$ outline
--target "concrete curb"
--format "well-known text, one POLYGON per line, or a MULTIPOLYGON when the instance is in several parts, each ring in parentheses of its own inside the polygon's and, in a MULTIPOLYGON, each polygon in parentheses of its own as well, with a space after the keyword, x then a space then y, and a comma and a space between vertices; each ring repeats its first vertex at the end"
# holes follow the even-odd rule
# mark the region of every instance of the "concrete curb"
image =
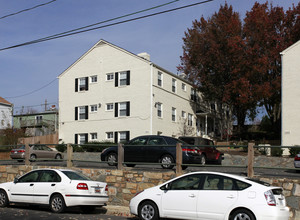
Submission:
POLYGON ((135 216, 131 214, 130 211, 129 207, 123 206, 116 206, 112 205, 108 205, 102 208, 105 208, 107 210, 105 214, 107 215, 120 216, 129 217, 133 217, 135 216))

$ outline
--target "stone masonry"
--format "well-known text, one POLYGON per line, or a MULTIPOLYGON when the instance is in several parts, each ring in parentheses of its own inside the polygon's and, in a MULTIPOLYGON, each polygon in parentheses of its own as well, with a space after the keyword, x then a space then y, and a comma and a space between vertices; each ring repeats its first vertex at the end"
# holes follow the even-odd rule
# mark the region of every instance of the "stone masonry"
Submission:
MULTIPOLYGON (((109 169, 97 169, 75 168, 73 169, 78 170, 95 180, 107 182, 109 191, 109 205, 115 205, 128 206, 130 200, 136 193, 145 189, 162 183, 176 176, 175 172, 171 170, 170 171, 154 172, 138 171, 127 168, 123 170, 109 169)), ((287 203, 290 208, 290 220, 300 220, 300 179, 294 180, 284 178, 280 179, 270 178, 260 178, 261 181, 267 182, 275 186, 279 186, 283 188, 287 203)), ((44 168, 48 168, 50 167, 36 166, 27 166, 23 165, 19 166, 7 165, 9 166, 0 166, 0 183, 4 182, 11 181, 18 175, 22 175, 27 172, 33 169, 44 168)), ((60 167, 51 167, 55 169, 60 167)))

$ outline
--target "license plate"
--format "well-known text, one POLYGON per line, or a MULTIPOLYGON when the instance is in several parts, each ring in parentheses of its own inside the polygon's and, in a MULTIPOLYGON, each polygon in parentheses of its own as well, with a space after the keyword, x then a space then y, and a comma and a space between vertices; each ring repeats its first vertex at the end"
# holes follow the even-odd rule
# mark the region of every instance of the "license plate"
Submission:
POLYGON ((101 191, 100 187, 95 187, 95 193, 100 193, 101 191))

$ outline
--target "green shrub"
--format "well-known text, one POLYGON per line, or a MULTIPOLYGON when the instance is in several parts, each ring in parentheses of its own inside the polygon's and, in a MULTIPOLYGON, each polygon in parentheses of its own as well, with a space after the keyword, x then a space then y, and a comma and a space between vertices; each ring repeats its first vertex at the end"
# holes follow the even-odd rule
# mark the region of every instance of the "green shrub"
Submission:
POLYGON ((295 157, 296 155, 300 153, 300 147, 296 147, 296 146, 292 148, 289 148, 289 152, 291 157, 295 157))
POLYGON ((271 156, 280 157, 281 157, 283 153, 283 149, 279 147, 273 147, 275 148, 271 148, 271 156))
POLYGON ((57 151, 62 152, 62 153, 66 151, 67 149, 67 145, 65 144, 58 144, 60 145, 56 145, 56 147, 55 147, 57 151))

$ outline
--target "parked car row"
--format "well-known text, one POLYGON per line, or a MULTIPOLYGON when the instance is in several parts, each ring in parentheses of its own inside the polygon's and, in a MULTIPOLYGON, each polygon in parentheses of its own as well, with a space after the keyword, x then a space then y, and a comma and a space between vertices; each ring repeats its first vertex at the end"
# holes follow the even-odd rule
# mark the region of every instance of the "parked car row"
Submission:
POLYGON ((300 168, 300 151, 299 154, 296 155, 294 159, 294 167, 296 168, 300 168))
MULTIPOLYGON (((192 172, 175 178, 157 186, 146 189, 136 194, 131 200, 129 206, 131 214, 138 216, 142 220, 157 220, 161 218, 184 219, 196 219, 253 220, 263 219, 264 220, 289 220, 289 209, 286 205, 286 201, 281 187, 273 187, 266 183, 239 176, 229 174, 214 172, 192 172)), ((47 205, 52 212, 59 213, 63 212, 66 207, 80 206, 85 212, 89 212, 98 207, 105 206, 108 201, 108 187, 106 183, 92 180, 79 173, 72 170, 58 169, 36 169, 10 182, 0 184, 0 207, 5 207, 13 203, 21 203, 47 205)))
MULTIPOLYGON (((57 151, 55 148, 51 148, 45 145, 30 145, 29 148, 29 156, 31 160, 46 158, 53 159, 63 159, 63 157, 62 153, 57 151)), ((19 161, 21 161, 25 160, 25 147, 24 145, 19 148, 15 149, 12 149, 10 153, 10 157, 19 161)))
MULTIPOLYGON (((214 162, 221 165, 223 158, 223 154, 213 147, 212 141, 210 142, 199 144, 192 142, 190 137, 182 137, 181 139, 177 139, 172 137, 157 135, 146 135, 137 137, 124 144, 124 161, 127 165, 132 167, 136 165, 135 163, 143 162, 154 163, 161 163, 163 168, 169 169, 173 168, 176 161, 176 144, 181 142, 182 146, 182 163, 185 164, 182 168, 184 169, 187 168, 187 164, 199 164, 204 165, 207 161, 214 162), (185 140, 189 140, 188 144, 185 140), (203 145, 210 145, 205 147, 203 145)), ((109 165, 113 166, 117 164, 118 146, 113 146, 107 148, 102 151, 101 156, 101 161, 107 161, 109 165)))

